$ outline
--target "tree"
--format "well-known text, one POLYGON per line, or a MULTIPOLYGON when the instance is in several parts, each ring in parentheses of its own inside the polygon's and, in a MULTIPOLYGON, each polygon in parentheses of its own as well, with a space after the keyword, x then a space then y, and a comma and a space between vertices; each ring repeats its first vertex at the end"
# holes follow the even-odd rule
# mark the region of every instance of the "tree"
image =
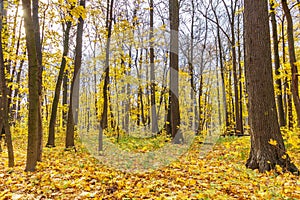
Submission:
POLYGON ((154 13, 153 0, 150 0, 150 34, 149 38, 150 42, 150 68, 151 92, 151 117, 152 133, 157 133, 158 131, 158 126, 156 108, 155 91, 155 82, 154 57, 154 50, 153 43, 154 45, 153 39, 154 41, 153 29, 153 25, 154 21, 153 17, 154 13))
POLYGON ((103 110, 101 116, 100 125, 99 138, 99 142, 98 151, 102 151, 103 149, 103 132, 108 126, 108 115, 109 99, 108 95, 109 89, 109 73, 110 69, 109 64, 109 58, 110 58, 109 54, 111 39, 112 30, 113 10, 114 0, 108 0, 107 3, 107 11, 106 24, 107 36, 106 40, 105 53, 106 57, 105 60, 104 73, 105 79, 104 77, 103 96, 103 102, 104 100, 103 106, 103 110))
MULTIPOLYGON (((74 140, 75 117, 74 115, 75 111, 73 107, 74 107, 74 98, 78 98, 78 96, 73 96, 75 91, 78 90, 79 92, 79 83, 80 79, 79 77, 82 59, 82 43, 83 29, 84 23, 83 16, 80 16, 78 21, 77 30, 76 44, 75 51, 75 61, 74 72, 72 82, 71 84, 70 101, 68 112, 67 126, 66 135, 66 148, 75 147, 74 140)), ((80 0, 80 4, 84 9, 85 7, 85 0, 80 0)), ((76 110, 76 106, 75 104, 75 108, 76 110)))
POLYGON ((34 28, 33 20, 31 14, 31 0, 22 0, 23 7, 24 23, 25 30, 26 36, 26 43, 28 55, 28 62, 29 66, 28 73, 29 81, 28 79, 29 97, 29 105, 28 128, 28 139, 27 156, 26 167, 25 171, 35 171, 37 161, 38 151, 38 140, 39 104, 39 64, 37 56, 34 28))
POLYGON ((14 157, 13 148, 10 129, 8 120, 9 118, 8 105, 8 101, 7 94, 8 90, 6 82, 4 59, 3 59, 2 38, 2 17, 3 3, 0 3, 0 13, 1 11, 0 18, 0 134, 2 134, 4 130, 5 137, 5 141, 7 145, 8 155, 8 160, 9 158, 8 166, 13 168, 14 164, 14 157))
POLYGON ((293 172, 299 172, 295 165, 291 163, 290 159, 286 152, 278 122, 274 93, 271 56, 270 33, 268 15, 268 0, 245 0, 245 37, 246 59, 246 78, 249 106, 249 119, 251 130, 251 145, 250 154, 246 164, 247 167, 253 169, 257 169, 261 172, 264 172, 273 169, 278 165, 284 169, 293 172))
MULTIPOLYGON (((270 14, 271 17, 272 31, 273 47, 274 55, 275 73, 278 77, 280 74, 280 66, 279 49, 278 45, 279 45, 277 29, 277 25, 275 13, 274 2, 271 2, 270 5, 270 9, 271 13, 270 14)), ((276 87, 277 87, 279 91, 277 92, 278 94, 276 96, 278 108, 278 114, 280 126, 284 126, 287 124, 286 123, 284 115, 283 103, 282 94, 282 83, 281 78, 277 78, 276 81, 276 87)))
POLYGON ((52 108, 49 126, 48 140, 46 146, 49 147, 54 147, 55 145, 55 128, 57 113, 57 109, 61 91, 61 87, 63 80, 66 64, 67 63, 66 58, 67 54, 68 56, 69 48, 70 32, 72 23, 69 19, 66 23, 66 27, 64 35, 63 48, 63 54, 60 66, 58 77, 56 84, 53 102, 52 103, 52 108))
POLYGON ((170 92, 169 105, 170 125, 171 131, 170 135, 171 135, 173 140, 172 142, 176 144, 183 143, 183 136, 180 130, 180 118, 178 88, 179 80, 178 69, 179 71, 178 62, 178 58, 179 50, 178 41, 179 19, 179 4, 178 0, 169 0, 169 9, 170 31, 171 29, 170 38, 170 92))
POLYGON ((38 0, 33 0, 32 3, 32 16, 34 27, 35 40, 36 48, 38 63, 39 70, 38 77, 39 84, 38 86, 39 98, 39 102, 38 107, 39 105, 38 131, 38 149, 37 160, 40 161, 42 160, 43 136, 42 116, 41 108, 42 100, 42 75, 43 71, 42 62, 42 45, 40 37, 40 29, 38 11, 39 13, 39 4, 38 0))

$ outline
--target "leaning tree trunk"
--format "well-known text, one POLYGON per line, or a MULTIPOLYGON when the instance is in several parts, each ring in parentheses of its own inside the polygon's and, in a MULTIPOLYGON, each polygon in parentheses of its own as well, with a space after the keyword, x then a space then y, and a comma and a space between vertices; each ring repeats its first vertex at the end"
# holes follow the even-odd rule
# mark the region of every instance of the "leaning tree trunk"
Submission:
POLYGON ((270 35, 268 13, 268 0, 245 0, 245 36, 246 58, 246 77, 249 105, 249 119, 251 130, 251 145, 250 154, 246 166, 252 169, 258 169, 261 173, 275 168, 277 164, 284 169, 293 172, 299 172, 295 165, 291 163, 290 159, 286 152, 278 122, 274 93, 272 70, 270 35))

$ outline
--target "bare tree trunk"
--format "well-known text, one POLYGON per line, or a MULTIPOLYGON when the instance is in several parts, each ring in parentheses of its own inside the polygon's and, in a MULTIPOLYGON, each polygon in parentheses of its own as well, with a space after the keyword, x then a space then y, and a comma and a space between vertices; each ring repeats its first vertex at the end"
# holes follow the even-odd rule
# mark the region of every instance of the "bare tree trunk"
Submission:
POLYGON ((42 98, 43 100, 42 93, 42 75, 43 71, 42 60, 42 45, 40 37, 40 26, 38 14, 39 10, 39 5, 38 0, 33 0, 32 3, 32 15, 34 27, 35 41, 36 46, 37 56, 39 67, 39 74, 38 72, 39 80, 38 90, 39 94, 39 105, 38 103, 39 108, 38 127, 38 148, 37 161, 42 161, 43 138, 42 113, 42 107, 41 109, 42 103, 42 98))
POLYGON ((251 130, 251 145, 250 154, 246 166, 252 169, 257 169, 261 172, 269 171, 279 165, 285 170, 299 173, 299 172, 295 165, 291 163, 290 159, 286 152, 278 121, 275 102, 272 69, 270 38, 270 35, 268 13, 268 0, 245 0, 245 34, 246 56, 246 74, 247 88, 249 100, 249 118, 251 130), (253 31, 254 26, 256 31, 253 31), (272 141, 276 141, 271 144, 272 141))
POLYGON ((179 4, 178 0, 169 0, 169 6, 170 28, 171 32, 170 39, 170 103, 169 101, 170 106, 170 110, 171 122, 170 120, 171 128, 171 133, 173 140, 172 142, 176 144, 183 143, 183 137, 182 133, 180 129, 180 122, 179 99, 178 87, 179 83, 179 77, 178 73, 179 67, 178 59, 179 49, 178 43, 179 39, 178 37, 179 23, 179 4))
POLYGON ((153 42, 154 38, 153 27, 154 21, 153 17, 154 13, 153 0, 150 0, 150 34, 149 38, 150 42, 150 68, 151 92, 151 125, 152 125, 151 129, 153 134, 158 132, 158 125, 156 107, 156 98, 155 91, 156 93, 155 84, 155 72, 154 67, 155 69, 154 62, 154 46, 153 42))
POLYGON ((57 114, 57 109, 59 101, 61 89, 61 87, 64 75, 66 64, 66 58, 64 58, 68 55, 69 49, 70 30, 71 28, 72 23, 71 21, 67 21, 66 24, 66 29, 64 35, 63 50, 63 54, 58 77, 56 84, 53 102, 52 105, 51 115, 49 125, 49 130, 48 141, 46 145, 48 147, 55 147, 55 129, 57 114))
MULTIPOLYGON (((76 114, 78 118, 78 107, 77 109, 78 104, 73 104, 80 99, 75 95, 80 95, 76 93, 78 92, 79 94, 80 77, 79 76, 81 67, 82 59, 82 42, 84 21, 82 17, 81 15, 78 20, 77 31, 76 43, 75 52, 75 57, 74 70, 73 79, 71 84, 70 97, 70 102, 68 112, 67 128, 66 133, 66 142, 65 147, 67 148, 71 148, 75 147, 74 137, 75 127, 76 121, 75 123, 76 116, 76 114)), ((85 0, 80 0, 80 4, 84 9, 85 7, 85 0)))
MULTIPOLYGON (((270 12, 271 18, 272 29, 273 49, 274 53, 275 71, 276 76, 279 76, 280 74, 280 65, 279 52, 278 43, 279 45, 277 30, 277 25, 274 7, 274 3, 273 1, 270 5, 270 9, 271 13, 270 12)), ((281 78, 277 78, 275 81, 276 85, 274 86, 280 91, 276 92, 280 94, 276 95, 278 112, 279 122, 280 126, 285 126, 286 124, 284 111, 283 107, 282 92, 282 83, 281 78)))
POLYGON ((103 96, 104 100, 103 109, 101 116, 100 125, 99 138, 99 142, 98 151, 102 151, 103 149, 103 132, 108 126, 108 115, 109 99, 108 95, 109 89, 108 84, 109 86, 109 75, 110 71, 109 62, 110 57, 109 52, 110 48, 111 36, 113 12, 113 8, 114 0, 108 0, 107 3, 107 14, 106 25, 107 31, 106 46, 106 50, 105 69, 104 73, 105 73, 104 83, 103 90, 103 96))
MULTIPOLYGON (((2 133, 6 134, 5 135, 5 141, 7 145, 8 155, 8 166, 13 168, 14 164, 14 155, 12 141, 9 123, 8 121, 9 117, 8 106, 8 100, 7 96, 8 90, 6 82, 5 70, 3 54, 2 43, 2 34, 0 34, 0 132, 1 136, 0 137, 2 137, 2 133)), ((2 18, 3 6, 3 2, 1 2, 0 5, 0 9, 1 15, 0 13, 1 18, 0 19, 0 33, 2 33, 2 18)), ((0 151, 2 151, 1 146, 0 147, 0 151)))
POLYGON ((37 163, 38 155, 39 121, 39 90, 39 62, 37 56, 33 20, 31 14, 31 0, 22 0, 24 16, 24 23, 26 35, 26 43, 28 55, 29 69, 28 71, 29 75, 28 87, 29 89, 29 106, 28 129, 28 143, 27 152, 26 171, 34 171, 37 163))

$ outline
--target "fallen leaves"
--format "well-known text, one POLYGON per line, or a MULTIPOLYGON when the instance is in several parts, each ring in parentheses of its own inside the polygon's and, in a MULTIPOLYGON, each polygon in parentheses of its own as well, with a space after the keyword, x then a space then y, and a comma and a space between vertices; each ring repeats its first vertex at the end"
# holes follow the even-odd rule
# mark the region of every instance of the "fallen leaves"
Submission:
MULTIPOLYGON (((244 166, 249 150, 249 138, 236 138, 222 138, 208 155, 200 160, 199 156, 201 144, 196 142, 187 154, 183 155, 179 160, 152 172, 138 173, 126 173, 114 170, 99 163, 97 159, 91 156, 81 144, 77 144, 78 152, 64 151, 61 140, 57 147, 51 149, 45 148, 43 154, 43 162, 39 163, 36 172, 30 173, 24 173, 25 157, 22 153, 25 149, 24 145, 17 145, 23 143, 22 138, 16 138, 14 141, 17 158, 16 167, 12 169, 6 167, 6 153, 1 154, 0 182, 1 186, 0 199, 123 199, 289 199, 300 199, 300 183, 297 177, 289 173, 277 174, 276 171, 263 174, 248 169, 244 166)), ((299 166, 299 148, 294 146, 290 156, 294 158, 294 162, 299 166)))

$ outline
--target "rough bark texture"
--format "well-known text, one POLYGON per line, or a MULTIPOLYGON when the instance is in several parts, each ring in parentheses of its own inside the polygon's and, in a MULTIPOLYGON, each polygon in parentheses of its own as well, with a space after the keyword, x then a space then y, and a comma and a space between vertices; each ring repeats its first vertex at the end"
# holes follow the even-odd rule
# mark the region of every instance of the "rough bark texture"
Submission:
POLYGON ((170 40, 170 103, 169 101, 170 106, 171 122, 170 120, 171 129, 171 133, 173 140, 172 142, 176 144, 181 143, 183 143, 183 136, 181 131, 180 130, 180 118, 179 105, 178 86, 179 82, 178 69, 179 71, 178 64, 178 58, 179 50, 178 41, 179 19, 179 4, 178 0, 169 0, 169 4, 170 26, 171 31, 170 40))
POLYGON ((249 119, 251 131, 251 148, 249 157, 246 166, 252 169, 258 169, 261 173, 275 168, 276 165, 279 165, 285 170, 293 172, 298 172, 298 169, 290 161, 290 159, 286 152, 279 126, 278 121, 274 95, 271 58, 270 35, 268 20, 268 0, 245 0, 245 36, 246 58, 246 79, 249 102, 249 119), (277 145, 272 145, 268 142, 272 139, 276 141, 277 145))
POLYGON ((38 149, 38 131, 39 109, 39 93, 38 89, 39 81, 39 67, 36 49, 34 29, 33 21, 31 15, 31 0, 22 0, 24 17, 24 22, 26 37, 26 43, 28 55, 28 59, 29 67, 28 71, 29 77, 28 83, 29 91, 29 106, 28 129, 28 143, 27 152, 26 171, 35 171, 37 161, 38 149))

